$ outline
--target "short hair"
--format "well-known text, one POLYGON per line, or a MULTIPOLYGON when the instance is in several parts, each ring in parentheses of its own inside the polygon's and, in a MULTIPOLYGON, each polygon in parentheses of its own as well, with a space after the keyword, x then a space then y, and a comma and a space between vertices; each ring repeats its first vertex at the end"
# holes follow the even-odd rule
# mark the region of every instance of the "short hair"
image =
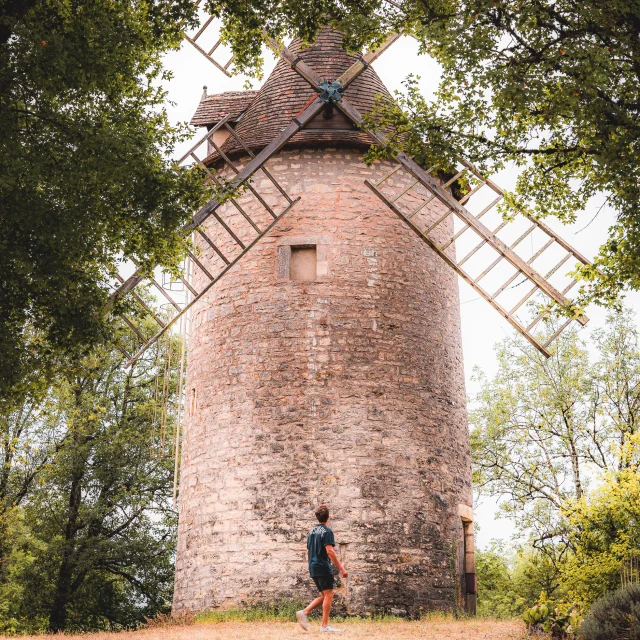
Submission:
POLYGON ((321 523, 326 523, 329 517, 329 510, 328 505, 322 504, 316 509, 315 514, 317 520, 321 523))

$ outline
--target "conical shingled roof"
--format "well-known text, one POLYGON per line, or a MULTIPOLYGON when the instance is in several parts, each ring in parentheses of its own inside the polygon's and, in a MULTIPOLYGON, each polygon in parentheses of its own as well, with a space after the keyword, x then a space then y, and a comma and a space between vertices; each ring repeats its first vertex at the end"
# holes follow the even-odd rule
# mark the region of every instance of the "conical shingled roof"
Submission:
MULTIPOLYGON (((264 148, 290 123, 292 117, 299 114, 315 94, 307 82, 285 61, 281 59, 250 105, 240 119, 236 131, 245 144, 254 151, 264 148)), ((299 56, 316 71, 322 79, 334 80, 358 60, 358 56, 348 54, 342 47, 342 34, 325 26, 319 33, 315 42, 308 47, 303 47, 301 40, 294 40, 289 47, 289 51, 299 56)), ((345 145, 368 146, 373 142, 366 133, 357 131, 341 113, 335 115, 335 121, 326 121, 326 128, 322 121, 323 115, 319 114, 314 122, 314 127, 301 131, 289 141, 288 146, 298 146, 334 144, 345 145)), ((391 96, 373 69, 369 67, 349 86, 344 95, 362 114, 373 108, 376 95, 391 96)), ((240 151, 240 146, 233 138, 229 138, 223 147, 228 154, 240 151)), ((215 153, 210 159, 214 161, 215 153)))

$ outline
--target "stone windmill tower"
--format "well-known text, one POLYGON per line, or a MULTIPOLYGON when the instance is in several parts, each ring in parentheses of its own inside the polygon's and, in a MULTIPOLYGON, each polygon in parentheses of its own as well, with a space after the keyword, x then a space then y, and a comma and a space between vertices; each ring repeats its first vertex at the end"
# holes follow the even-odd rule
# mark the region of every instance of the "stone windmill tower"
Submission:
MULTIPOLYGON (((445 183, 400 153, 396 163, 363 164, 362 152, 383 135, 362 129, 361 113, 371 110, 376 95, 389 95, 370 64, 396 37, 365 57, 345 53, 340 34, 325 28, 309 48, 293 41, 260 91, 204 95, 192 122, 209 130, 187 155, 207 171, 211 181, 228 187, 194 216, 184 233, 193 235, 196 247, 184 280, 189 293, 183 302, 172 300, 177 319, 189 311, 191 325, 186 390, 174 612, 309 597, 304 556, 306 531, 317 503, 330 503, 339 554, 352 574, 341 590, 349 612, 398 611, 414 616, 429 608, 475 607, 471 478, 456 271, 542 352, 557 334, 540 338, 532 333, 551 305, 566 305, 565 292, 557 289, 531 265, 553 247, 561 249, 560 264, 587 260, 537 220, 527 220, 515 237, 500 239, 507 222, 492 230, 483 224, 502 196, 499 188, 467 162, 445 183), (492 294, 481 282, 499 262, 511 268, 506 282, 492 294), (527 323, 516 314, 537 294, 547 301, 527 323), (545 241, 523 258, 513 250, 538 233, 545 241), (492 195, 474 211, 470 201, 484 189, 492 195), (515 305, 503 302, 514 284, 522 283, 515 305), (471 236, 472 244, 460 254, 460 238, 471 236), (465 175, 470 177, 465 190, 455 189, 465 175), (485 262, 470 268, 477 253, 485 262)), ((144 276, 139 270, 121 284, 118 295, 132 295, 144 276)), ((146 339, 134 358, 169 329, 165 319, 154 336, 146 339)))
MULTIPOLYGON (((327 501, 332 507, 339 552, 352 572, 349 607, 358 612, 389 606, 414 612, 421 606, 456 606, 464 545, 459 504, 470 510, 472 495, 456 274, 428 250, 363 183, 381 170, 366 167, 360 157, 372 141, 337 110, 319 113, 272 158, 269 170, 289 194, 303 198, 243 260, 243 268, 228 274, 205 303, 194 307, 187 377, 190 406, 186 417, 181 478, 180 525, 174 608, 179 611, 310 595, 304 560, 305 536, 317 504, 327 501)), ((250 150, 260 150, 303 109, 310 96, 306 82, 282 59, 258 93, 203 97, 193 124, 214 126, 227 112, 237 123, 234 129, 250 150)), ((341 34, 324 29, 311 47, 303 50, 297 41, 290 48, 324 78, 337 78, 357 60, 341 49, 341 34)), ((371 110, 376 95, 387 92, 372 68, 355 80, 349 92, 358 110, 371 110)), ((243 214, 226 205, 226 224, 238 228, 243 214)), ((220 148, 228 155, 242 151, 231 135, 220 148)), ((225 246, 224 230, 208 232, 218 248, 225 246)), ((206 267, 215 254, 211 247, 199 257, 206 267)), ((251 219, 259 219, 248 204, 251 219)))

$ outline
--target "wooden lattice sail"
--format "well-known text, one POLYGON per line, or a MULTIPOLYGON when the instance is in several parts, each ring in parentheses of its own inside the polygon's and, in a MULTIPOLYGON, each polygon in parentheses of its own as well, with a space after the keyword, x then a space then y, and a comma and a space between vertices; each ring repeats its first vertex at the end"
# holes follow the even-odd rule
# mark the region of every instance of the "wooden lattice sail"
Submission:
MULTIPOLYGON (((573 304, 567 295, 577 282, 564 276, 578 264, 589 264, 588 260, 539 220, 521 217, 514 220, 503 220, 496 212, 504 194, 494 181, 483 175, 468 161, 461 159, 458 173, 445 182, 403 153, 397 153, 397 167, 375 181, 366 180, 367 186, 407 225, 511 324, 547 357, 549 344, 575 319, 583 325, 589 320, 584 314, 570 310, 573 304), (550 336, 541 331, 542 321, 554 308, 563 310, 566 318, 550 336), (471 190, 457 199, 449 187, 465 175, 471 190), (454 220, 452 236, 443 241, 435 239, 450 218, 454 220), (394 179, 403 174, 411 176, 411 184, 394 192, 394 179), (436 202, 442 212, 434 222, 423 214, 436 202), (491 285, 496 274, 503 275, 504 281, 491 285)), ((198 212, 183 230, 186 239, 197 234, 218 257, 216 272, 204 266, 192 250, 188 249, 190 270, 204 274, 206 284, 196 290, 192 280, 183 273, 184 294, 177 300, 151 275, 137 269, 126 279, 121 278, 113 297, 129 296, 157 323, 157 330, 152 336, 144 336, 134 319, 123 317, 124 322, 140 341, 138 352, 125 354, 131 363, 157 340, 250 251, 299 200, 288 195, 268 170, 267 163, 286 143, 313 127, 314 119, 329 106, 339 111, 355 136, 368 135, 371 143, 386 144, 385 134, 366 129, 360 112, 349 99, 348 88, 400 35, 394 32, 379 48, 362 57, 336 79, 323 78, 306 62, 283 46, 267 38, 269 45, 313 90, 305 107, 256 153, 240 137, 241 126, 231 126, 230 115, 225 116, 180 159, 181 164, 189 163, 203 170, 218 194, 198 212), (142 284, 153 287, 174 311, 169 318, 161 319, 135 291, 142 284), (259 203, 270 217, 267 225, 256 220, 234 194, 242 189, 259 203), (204 228, 204 223, 212 224, 212 219, 233 241, 233 250, 227 253, 216 245, 204 228), (219 212, 226 201, 240 212, 246 227, 242 232, 231 227, 219 212), (261 196, 255 179, 258 172, 275 187, 270 198, 261 196), (213 171, 207 159, 213 152, 225 171, 213 171), (231 158, 239 152, 251 159, 244 165, 237 165, 231 158), (222 172, 228 182, 221 183, 222 172)), ((215 28, 210 17, 205 18, 198 32, 185 38, 226 74, 232 61, 220 63, 212 58, 220 43, 206 49, 199 44, 207 31, 215 28)))
POLYGON ((178 162, 181 166, 186 163, 199 167, 205 172, 207 182, 216 188, 218 195, 204 207, 195 214, 191 222, 182 229, 186 239, 190 236, 197 235, 215 252, 217 268, 213 271, 205 266, 191 249, 186 249, 189 257, 179 281, 184 285, 183 295, 176 298, 168 288, 159 283, 154 274, 145 273, 139 268, 126 280, 119 276, 120 284, 113 297, 130 296, 146 314, 153 319, 157 326, 157 331, 151 336, 143 335, 134 320, 124 315, 123 320, 139 339, 140 345, 138 351, 132 354, 124 352, 130 363, 136 360, 147 348, 153 344, 178 320, 262 238, 290 209, 300 198, 291 198, 278 182, 272 176, 264 162, 257 162, 255 157, 229 125, 227 116, 212 128, 189 149, 178 162), (253 160, 244 167, 240 167, 229 158, 215 141, 216 134, 225 129, 253 160), (168 305, 169 315, 161 317, 135 292, 138 286, 150 287, 160 294, 168 305), (240 204, 239 199, 234 193, 244 187, 245 198, 259 204, 262 210, 268 214, 268 223, 256 220, 247 212, 248 206, 240 204), (229 225, 220 209, 227 201, 241 214, 245 224, 240 228, 229 225), (218 153, 226 171, 212 171, 204 162, 212 148, 218 153), (257 172, 274 187, 269 196, 263 196, 254 184, 257 172), (216 229, 221 229, 231 241, 230 248, 222 250, 211 238, 216 229), (204 276, 206 284, 198 290, 193 285, 193 273, 196 269, 204 276), (208 233, 204 227, 205 221, 210 226, 208 233), (234 176, 224 183, 226 175, 234 176))
MULTIPOLYGON (((217 35, 213 16, 205 15, 196 32, 192 34, 184 33, 184 38, 188 42, 200 53, 219 70, 227 76, 231 76, 229 70, 234 60, 234 55, 229 55, 226 60, 221 60, 218 56, 224 48, 221 38, 217 35)), ((196 0, 195 5, 200 9, 202 4, 202 0, 196 0)))
MULTIPOLYGON (((571 304, 565 295, 577 284, 572 278, 559 289, 550 281, 568 261, 590 264, 587 260, 541 221, 529 216, 523 226, 520 219, 506 220, 497 212, 497 206, 503 198, 503 192, 495 182, 484 176, 469 162, 461 161, 459 171, 442 185, 428 179, 428 172, 417 171, 411 163, 399 164, 375 182, 365 181, 369 188, 430 247, 507 320, 515 328, 545 355, 549 355, 547 347, 571 322, 573 318, 566 318, 552 334, 540 339, 534 331, 557 304, 566 309, 571 304), (466 175, 471 175, 472 181, 470 191, 457 201, 446 189, 466 175), (442 244, 436 238, 437 231, 451 218, 455 218, 454 233, 442 244), (398 173, 408 173, 411 177, 410 185, 399 190, 393 189, 392 178, 398 173), (442 210, 434 222, 424 215, 428 205, 436 199, 440 204, 442 210), (415 192, 421 190, 424 195, 416 206, 411 206, 410 201, 415 192), (531 250, 526 258, 521 255, 527 239, 531 241, 531 250), (492 274, 501 279, 492 288, 488 287, 492 274), (537 265, 548 262, 543 276, 536 270, 537 265), (537 311, 527 319, 527 307, 535 306, 537 311), (474 201, 482 203, 476 207, 477 214, 471 213, 474 201), (522 285, 525 291, 523 296, 519 288, 513 297, 514 290, 522 285), (491 191, 488 203, 482 196, 491 191), (486 226, 492 216, 494 220, 492 227, 486 226), (499 265, 504 268, 498 273, 493 271, 499 265), (458 250, 466 242, 466 250, 458 250)), ((583 326, 588 319, 582 314, 575 317, 583 326)))

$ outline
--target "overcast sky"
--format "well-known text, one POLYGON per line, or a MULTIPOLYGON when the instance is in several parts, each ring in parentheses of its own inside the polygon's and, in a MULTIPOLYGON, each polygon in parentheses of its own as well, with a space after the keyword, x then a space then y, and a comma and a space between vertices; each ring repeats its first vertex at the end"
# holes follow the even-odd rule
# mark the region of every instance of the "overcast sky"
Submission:
MULTIPOLYGON (((167 56, 164 65, 174 73, 174 78, 166 84, 170 100, 174 103, 169 109, 171 119, 176 122, 189 120, 197 107, 205 84, 209 94, 243 89, 246 77, 227 78, 189 44, 185 42, 180 50, 167 56)), ((471 379, 472 370, 478 366, 490 376, 497 366, 493 345, 512 332, 510 325, 469 286, 460 279, 463 343, 468 394, 472 397, 477 390, 471 379)), ((374 68, 390 92, 402 89, 402 81, 410 74, 421 76, 420 84, 424 95, 431 95, 437 86, 440 74, 438 65, 428 56, 419 56, 417 43, 411 38, 403 37, 397 42, 374 63, 374 68)), ((594 199, 575 225, 565 226, 552 219, 545 221, 587 258, 592 258, 607 235, 607 230, 614 220, 613 213, 607 206, 603 207, 604 197, 594 199)), ((496 518, 496 504, 494 500, 483 499, 476 507, 476 520, 479 525, 478 545, 483 548, 491 538, 509 538, 514 532, 510 521, 496 518)), ((607 312, 597 307, 587 309, 591 322, 582 330, 587 338, 592 330, 603 325, 607 312)), ((507 189, 514 184, 516 176, 514 172, 505 171, 495 177, 500 186, 507 189)), ((265 49, 265 78, 276 64, 273 56, 265 49)), ((640 295, 634 294, 627 297, 627 302, 636 312, 640 311, 640 295)), ((228 60, 228 52, 219 49, 218 61, 228 60)))

